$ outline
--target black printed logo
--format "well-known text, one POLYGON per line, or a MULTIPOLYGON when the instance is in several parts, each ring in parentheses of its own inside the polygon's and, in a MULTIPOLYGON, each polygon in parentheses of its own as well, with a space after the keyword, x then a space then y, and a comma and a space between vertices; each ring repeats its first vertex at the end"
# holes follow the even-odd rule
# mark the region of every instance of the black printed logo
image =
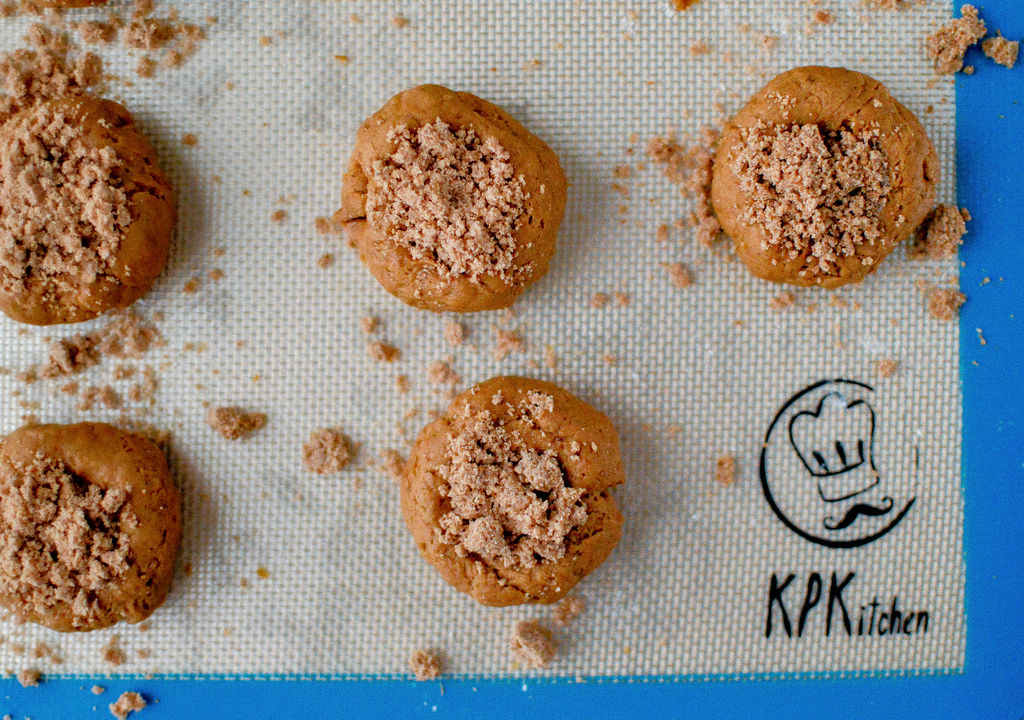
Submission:
POLYGON ((765 437, 760 462, 760 477, 764 494, 772 510, 787 527, 811 542, 834 548, 854 547, 868 543, 886 534, 902 520, 915 502, 907 475, 881 457, 881 470, 876 459, 879 448, 876 435, 881 430, 880 419, 872 402, 874 391, 869 385, 851 380, 837 379, 821 381, 799 392, 786 403, 775 417, 765 437))

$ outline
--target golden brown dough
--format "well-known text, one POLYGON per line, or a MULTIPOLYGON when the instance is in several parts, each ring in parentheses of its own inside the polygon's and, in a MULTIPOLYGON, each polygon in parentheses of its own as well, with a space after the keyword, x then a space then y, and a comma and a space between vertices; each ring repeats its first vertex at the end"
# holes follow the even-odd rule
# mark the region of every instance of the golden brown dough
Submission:
POLYGON ((531 284, 546 274, 566 202, 566 181, 557 157, 548 146, 500 108, 467 92, 455 92, 437 85, 423 85, 398 94, 360 127, 350 167, 343 180, 342 206, 334 218, 343 225, 365 264, 386 290, 408 304, 427 310, 469 312, 507 307, 531 284), (427 187, 442 187, 428 202, 421 188, 400 188, 391 193, 387 179, 400 177, 401 165, 396 166, 396 151, 401 147, 403 130, 407 131, 400 161, 419 164, 419 169, 454 168, 449 177, 434 177, 427 187), (469 216, 470 225, 481 219, 476 234, 455 222, 439 227, 422 219, 432 213, 436 218, 469 216), (467 193, 461 183, 471 163, 481 190, 467 193), (433 149, 440 162, 429 166, 423 157, 408 159, 423 148, 433 149), (395 211, 408 209, 415 208, 407 228, 395 211), (400 194, 403 200, 390 208, 384 201, 400 194), (512 179, 493 177, 510 166, 512 179), (448 130, 468 137, 447 137, 448 130))
POLYGON ((858 72, 828 67, 802 67, 780 74, 755 95, 725 127, 716 153, 712 186, 712 205, 725 232, 733 239, 738 256, 755 276, 776 282, 832 288, 864 279, 903 240, 910 237, 932 208, 939 175, 938 157, 920 122, 877 81, 858 72), (752 148, 754 141, 767 147, 779 137, 773 148, 802 146, 805 165, 752 148), (792 173, 806 171, 807 187, 800 189, 792 173), (829 177, 842 180, 814 187, 814 177, 829 177), (884 173, 876 187, 869 187, 872 174, 880 170, 884 173), (821 152, 824 158, 808 162, 805 158, 821 152), (785 172, 782 182, 773 173, 785 172))
POLYGON ((623 519, 609 490, 625 481, 617 434, 608 417, 554 384, 521 377, 498 377, 474 386, 456 398, 443 416, 422 430, 406 463, 401 482, 401 502, 405 520, 424 558, 435 566, 448 583, 486 605, 501 606, 532 602, 551 603, 561 598, 608 557, 620 538, 623 519))
POLYGON ((181 503, 162 451, 145 438, 103 423, 83 423, 74 425, 38 425, 21 427, 0 442, 0 604, 19 618, 60 631, 89 631, 124 621, 137 624, 163 603, 170 585, 181 536, 181 503))
POLYGON ((116 102, 80 95, 40 103, 15 115, 0 130, 0 194, 5 212, 0 220, 0 310, 19 322, 41 325, 89 320, 110 309, 128 306, 148 291, 165 266, 175 221, 174 191, 158 166, 155 151, 137 130, 128 111, 116 102))

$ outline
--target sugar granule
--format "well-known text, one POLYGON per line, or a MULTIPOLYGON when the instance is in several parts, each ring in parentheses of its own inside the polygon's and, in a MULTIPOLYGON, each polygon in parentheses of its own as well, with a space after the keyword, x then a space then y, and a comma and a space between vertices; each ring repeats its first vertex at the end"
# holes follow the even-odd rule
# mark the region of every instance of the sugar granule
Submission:
POLYGON ((331 474, 340 472, 349 462, 352 457, 349 439, 342 433, 334 429, 318 429, 311 434, 309 439, 302 447, 303 464, 308 471, 317 474, 331 474))
POLYGON ((206 423, 228 441, 238 440, 261 429, 266 425, 267 417, 264 413, 256 412, 248 412, 236 407, 216 407, 210 409, 206 416, 206 423))
POLYGON ((110 713, 119 720, 127 720, 130 713, 137 713, 143 710, 147 705, 145 699, 137 692, 129 691, 121 694, 115 703, 109 705, 110 713))
POLYGON ((963 67, 964 56, 968 48, 982 39, 986 33, 986 25, 979 17, 977 8, 969 4, 961 6, 961 17, 951 20, 927 39, 927 52, 934 62, 936 71, 941 74, 950 74, 960 71, 963 67))
POLYGON ((557 650, 557 646, 550 630, 536 620, 519 621, 514 627, 510 643, 511 650, 514 658, 527 668, 539 669, 548 665, 554 658, 557 650))
POLYGON ((482 140, 472 129, 455 129, 439 119, 413 130, 405 126, 395 127, 387 137, 396 149, 391 155, 372 164, 366 203, 368 222, 384 235, 408 251, 413 259, 428 263, 445 279, 464 278, 477 283, 485 276, 497 276, 509 284, 519 283, 529 275, 530 268, 516 264, 517 245, 516 234, 526 203, 525 180, 516 174, 508 152, 492 136, 482 140))
POLYGON ((416 681, 426 681, 433 680, 439 677, 443 671, 444 659, 442 655, 436 651, 423 649, 414 651, 409 660, 409 666, 414 675, 416 681))

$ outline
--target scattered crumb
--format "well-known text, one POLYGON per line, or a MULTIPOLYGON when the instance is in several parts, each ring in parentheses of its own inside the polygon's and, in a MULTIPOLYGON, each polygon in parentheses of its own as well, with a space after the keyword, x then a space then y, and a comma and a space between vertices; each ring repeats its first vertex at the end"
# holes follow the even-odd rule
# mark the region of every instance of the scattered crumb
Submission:
POLYGON ((630 299, 629 295, 618 291, 613 292, 613 297, 617 305, 624 307, 630 305, 630 299))
POLYGON ((409 659, 409 666, 417 681, 427 681, 436 679, 442 673, 444 662, 444 658, 440 653, 430 650, 416 650, 409 659))
POLYGON ((23 688, 36 687, 39 685, 42 675, 41 671, 37 669, 23 669, 18 671, 16 678, 23 688))
POLYGON ((92 694, 97 695, 102 695, 105 691, 105 687, 97 685, 93 685, 90 690, 92 694))
POLYGON ((218 407, 210 409, 206 417, 206 422, 226 440, 235 441, 261 429, 266 425, 267 417, 264 413, 255 412, 250 413, 236 407, 218 407))
POLYGON ((592 308, 599 309, 604 307, 608 303, 609 299, 607 294, 600 292, 592 294, 589 303, 592 308))
POLYGON ((715 479, 720 485, 729 486, 735 482, 737 473, 737 466, 735 456, 721 456, 716 460, 715 475, 715 479))
POLYGON ((933 288, 927 292, 927 308, 930 315, 940 321, 950 321, 956 318, 960 308, 966 300, 966 296, 958 290, 949 288, 933 288))
POLYGON ((397 347, 381 342, 371 342, 366 345, 366 351, 369 357, 375 361, 391 363, 400 357, 400 351, 397 347))
POLYGON ((335 256, 331 253, 325 253, 318 258, 317 262, 317 266, 322 269, 325 269, 333 265, 335 261, 335 256))
POLYGON ((379 327, 379 322, 378 318, 371 316, 362 316, 359 321, 361 331, 365 334, 373 334, 379 327))
POLYGON ((211 281, 218 282, 224 278, 224 272, 218 268, 214 268, 209 271, 208 276, 211 281))
POLYGON ((447 362, 441 361, 435 361, 429 365, 426 372, 428 380, 433 384, 438 385, 455 385, 461 383, 461 378, 450 366, 447 362))
POLYGON ((282 209, 276 209, 271 215, 271 221, 276 223, 280 223, 286 219, 287 215, 286 211, 282 209))
POLYGON ((401 29, 408 27, 410 23, 409 19, 401 15, 396 15, 391 18, 391 24, 395 27, 401 29))
POLYGON ((552 614, 552 621, 557 627, 564 628, 568 626, 581 614, 586 610, 586 602, 580 596, 571 596, 565 598, 554 607, 552 614))
POLYGON ((545 347, 543 358, 543 364, 545 368, 553 370, 557 368, 557 355, 552 347, 549 345, 545 347))
POLYGON ((447 343, 453 346, 461 346, 464 342, 466 333, 465 326, 458 322, 450 319, 444 326, 444 337, 447 343))
POLYGON ((396 389, 399 393, 404 394, 408 393, 410 388, 409 383, 408 376, 401 374, 395 377, 395 383, 396 389))
POLYGON ((200 289, 202 281, 200 277, 196 276, 188 280, 184 285, 182 291, 187 294, 193 294, 200 289))
POLYGON ((788 290, 780 293, 771 299, 771 307, 776 310, 780 310, 792 306, 795 302, 795 296, 793 292, 788 290))
POLYGON ((302 448, 303 462, 306 469, 310 472, 318 474, 331 474, 340 472, 350 461, 352 457, 349 441, 345 435, 335 429, 318 429, 313 432, 302 448))
POLYGON ((198 144, 198 139, 196 135, 192 133, 186 133, 181 139, 181 143, 186 146, 194 146, 198 144))
POLYGON ((524 352, 525 346, 521 337, 518 333, 499 328, 495 328, 495 343, 492 350, 492 355, 496 361, 500 361, 513 352, 520 353, 524 352))
POLYGON ((26 372, 33 377, 52 379, 79 373, 98 364, 107 356, 119 358, 139 358, 161 339, 156 327, 144 322, 140 317, 129 311, 119 315, 98 330, 50 342, 47 347, 45 361, 26 372))
POLYGON ((827 25, 834 22, 834 17, 831 12, 823 9, 819 9, 813 12, 812 18, 815 23, 822 25, 827 25))
POLYGON ((875 365, 875 369, 879 376, 883 378, 889 378, 893 376, 898 372, 899 364, 897 361, 890 358, 883 358, 876 361, 875 365))
POLYGON ((710 198, 711 174, 714 161, 714 150, 720 133, 706 126, 700 132, 697 140, 687 147, 680 145, 673 134, 653 137, 647 144, 646 153, 661 167, 665 176, 682 191, 683 195, 694 200, 694 209, 685 217, 685 224, 694 229, 696 241, 709 248, 719 236, 721 228, 714 214, 710 198))
POLYGON ((380 456, 380 469, 396 480, 400 480, 404 463, 402 456, 397 450, 391 449, 386 449, 381 451, 380 456))
POLYGON ((105 645, 101 649, 101 655, 103 660, 110 664, 119 666, 124 664, 126 659, 125 654, 120 645, 120 639, 118 635, 113 635, 105 645))
POLYGON ((693 278, 689 269, 683 263, 677 262, 675 263, 663 263, 668 273, 671 285, 678 289, 682 289, 690 287, 693 282, 693 278))
POLYGON ((985 55, 997 63, 1011 69, 1015 64, 1017 60, 1019 51, 1019 42, 1006 40, 997 30, 997 36, 988 38, 982 42, 982 49, 985 55))
POLYGON ((657 228, 655 237, 657 242, 660 244, 666 244, 669 240, 669 226, 666 224, 660 224, 657 228))
POLYGON ((122 693, 115 703, 109 704, 110 713, 119 720, 126 720, 130 713, 134 712, 138 713, 146 707, 147 703, 139 693, 130 691, 122 693))
POLYGON ((520 621, 514 626, 510 646, 514 658, 528 668, 541 668, 547 666, 555 656, 557 647, 554 641, 551 631, 536 620, 520 621))
POLYGON ((258 44, 262 47, 269 47, 273 42, 271 37, 266 35, 258 37, 258 44))
POLYGON ((966 222, 970 219, 970 215, 966 209, 959 209, 953 205, 942 204, 936 207, 916 232, 908 255, 913 259, 945 259, 954 256, 967 231, 966 222))
POLYGON ((693 6, 699 0, 673 0, 673 3, 676 10, 681 11, 685 10, 693 6))
POLYGON ((979 18, 977 9, 972 5, 966 4, 961 7, 961 17, 950 21, 927 39, 927 53, 934 61, 936 71, 941 74, 952 74, 962 69, 964 56, 968 48, 983 38, 986 33, 985 23, 979 18))
POLYGON ((333 217, 325 217, 321 216, 314 219, 314 228, 317 233, 321 235, 337 235, 341 233, 342 229, 340 225, 334 221, 333 217))

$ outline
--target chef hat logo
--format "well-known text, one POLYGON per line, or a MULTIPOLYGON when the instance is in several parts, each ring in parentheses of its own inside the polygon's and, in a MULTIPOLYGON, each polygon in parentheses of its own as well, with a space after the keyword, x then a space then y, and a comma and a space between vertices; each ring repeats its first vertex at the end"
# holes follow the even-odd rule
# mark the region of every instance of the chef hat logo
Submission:
POLYGON ((864 492, 878 484, 879 479, 873 458, 875 415, 870 405, 862 399, 847 401, 840 393, 832 392, 822 398, 815 409, 798 412, 791 419, 789 425, 790 441, 804 467, 817 484, 817 491, 822 500, 829 502, 844 500, 864 492))

